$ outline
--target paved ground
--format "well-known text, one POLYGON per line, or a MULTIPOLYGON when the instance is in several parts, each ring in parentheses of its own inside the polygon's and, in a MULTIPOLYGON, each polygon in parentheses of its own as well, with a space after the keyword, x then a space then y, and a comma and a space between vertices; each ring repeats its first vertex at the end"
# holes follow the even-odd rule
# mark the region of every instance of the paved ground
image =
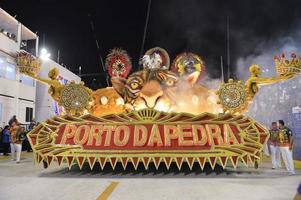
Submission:
POLYGON ((76 165, 69 171, 66 166, 58 168, 56 163, 47 169, 43 169, 42 166, 34 166, 32 159, 32 153, 23 153, 21 163, 18 164, 0 155, 0 200, 32 200, 39 199, 48 200, 57 199, 61 200, 70 199, 74 200, 78 199, 85 200, 105 199, 106 195, 115 200, 156 199, 188 200, 192 199, 213 200, 221 199, 226 200, 254 200, 287 200, 292 199, 295 193, 297 186, 301 181, 301 170, 297 170, 297 175, 293 176, 288 176, 284 170, 271 170, 268 162, 263 163, 259 169, 240 167, 236 170, 230 168, 226 170, 217 169, 213 171, 206 169, 202 171, 196 168, 191 173, 186 166, 179 172, 174 165, 168 172, 161 166, 157 172, 152 167, 147 172, 141 168, 136 173, 132 168, 124 172, 121 166, 117 166, 117 170, 113 171, 108 167, 101 171, 98 167, 90 171, 87 165, 81 172, 76 165))

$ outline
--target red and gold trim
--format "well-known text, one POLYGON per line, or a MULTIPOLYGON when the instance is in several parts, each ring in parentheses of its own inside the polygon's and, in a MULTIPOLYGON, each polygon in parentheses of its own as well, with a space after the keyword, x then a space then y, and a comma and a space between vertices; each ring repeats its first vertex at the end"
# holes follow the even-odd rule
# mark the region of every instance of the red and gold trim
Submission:
POLYGON ((54 117, 37 126, 34 130, 29 133, 28 137, 34 151, 36 164, 45 161, 50 165, 54 160, 60 165, 64 160, 68 165, 70 169, 76 162, 80 170, 87 161, 91 169, 98 163, 102 170, 107 163, 114 169, 117 163, 121 163, 124 169, 131 164, 136 170, 140 163, 147 169, 151 163, 158 169, 160 164, 164 164, 168 170, 173 162, 180 169, 185 162, 191 170, 196 163, 202 170, 207 162, 213 168, 218 164, 224 168, 228 165, 232 165, 235 169, 240 162, 246 165, 251 165, 261 160, 263 146, 267 141, 269 135, 267 130, 257 122, 247 116, 226 114, 227 115, 217 115, 206 113, 197 116, 184 113, 167 113, 159 112, 154 110, 146 109, 125 114, 109 115, 100 118, 89 115, 78 117, 69 116, 59 117, 54 117))

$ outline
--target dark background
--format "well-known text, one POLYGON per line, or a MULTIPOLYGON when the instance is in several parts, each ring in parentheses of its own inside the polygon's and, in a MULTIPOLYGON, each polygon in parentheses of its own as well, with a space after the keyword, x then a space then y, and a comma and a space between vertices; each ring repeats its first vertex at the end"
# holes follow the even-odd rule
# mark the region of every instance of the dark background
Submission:
MULTIPOLYGON (((229 0, 225 1, 211 0, 152 0, 149 20, 144 51, 155 46, 160 46, 168 51, 172 60, 178 54, 185 51, 190 51, 201 55, 206 64, 206 70, 211 78, 217 78, 221 77, 220 66, 220 56, 224 57, 224 62, 226 66, 226 39, 227 15, 230 20, 231 76, 236 77, 236 59, 246 57, 251 54, 256 55, 257 51, 256 46, 263 42, 275 40, 279 37, 289 35, 291 31, 297 27, 300 16, 301 0, 288 0, 284 1, 268 0, 229 0)), ((22 23, 40 36, 40 47, 44 46, 50 51, 52 60, 56 60, 58 50, 60 50, 60 63, 64 63, 72 72, 78 73, 78 66, 82 66, 82 73, 99 73, 103 72, 100 62, 100 55, 105 58, 111 48, 121 47, 127 50, 133 61, 134 71, 138 69, 138 63, 147 9, 148 0, 106 0, 92 1, 32 0, 1 0, 0 6, 22 23), (89 20, 93 20, 95 27, 95 34, 100 44, 100 54, 97 49, 89 20)), ((83 79, 89 87, 106 87, 105 75, 84 77, 83 79)))

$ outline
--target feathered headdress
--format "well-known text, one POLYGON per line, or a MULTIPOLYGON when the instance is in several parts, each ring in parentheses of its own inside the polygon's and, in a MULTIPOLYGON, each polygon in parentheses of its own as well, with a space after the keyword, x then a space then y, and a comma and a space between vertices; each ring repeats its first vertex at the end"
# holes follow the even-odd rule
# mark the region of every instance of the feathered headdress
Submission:
POLYGON ((165 69, 165 70, 169 69, 170 63, 170 59, 168 54, 167 51, 162 48, 158 47, 156 47, 148 50, 145 54, 142 59, 142 64, 145 69, 165 69))
POLYGON ((132 67, 132 64, 130 58, 125 50, 118 48, 113 48, 107 56, 106 61, 106 67, 108 70, 109 75, 113 78, 117 77, 126 78, 127 78, 132 67))
POLYGON ((204 63, 200 56, 197 55, 193 53, 187 52, 185 52, 178 55, 177 56, 174 60, 172 64, 171 70, 174 72, 178 73, 181 75, 185 75, 190 74, 196 71, 200 72, 202 76, 205 72, 205 68, 204 63))

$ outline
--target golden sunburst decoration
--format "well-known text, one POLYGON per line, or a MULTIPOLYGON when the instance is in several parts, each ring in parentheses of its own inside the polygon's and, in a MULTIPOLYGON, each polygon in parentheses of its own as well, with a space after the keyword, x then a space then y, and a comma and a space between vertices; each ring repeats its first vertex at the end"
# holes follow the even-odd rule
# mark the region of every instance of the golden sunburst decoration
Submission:
POLYGON ((219 102, 217 102, 223 106, 224 112, 237 113, 239 113, 245 110, 247 106, 247 94, 244 86, 241 81, 234 82, 233 79, 229 79, 228 83, 226 83, 222 84, 220 88, 217 92, 218 98, 219 96, 219 102))
POLYGON ((71 82, 71 83, 64 87, 61 92, 61 96, 60 98, 59 105, 63 106, 67 113, 70 114, 76 115, 83 114, 85 110, 89 108, 89 103, 91 100, 91 90, 83 85, 82 83, 78 84, 74 83, 76 82, 71 82))

